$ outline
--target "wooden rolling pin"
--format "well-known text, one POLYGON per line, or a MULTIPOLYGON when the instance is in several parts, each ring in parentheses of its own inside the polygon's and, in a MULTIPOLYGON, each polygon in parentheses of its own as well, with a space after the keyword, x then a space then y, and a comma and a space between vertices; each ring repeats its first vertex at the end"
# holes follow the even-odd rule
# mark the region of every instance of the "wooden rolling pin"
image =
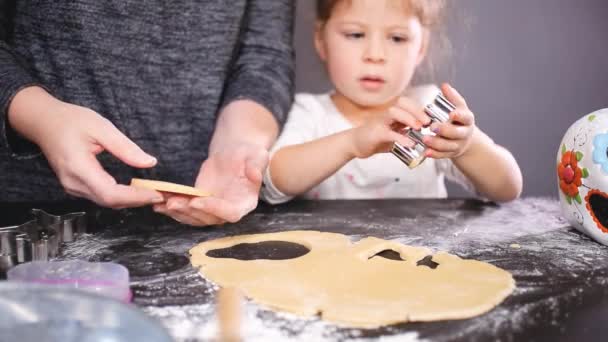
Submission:
POLYGON ((237 342, 241 341, 242 308, 243 297, 239 290, 235 288, 221 288, 218 293, 216 303, 217 307, 218 329, 218 341, 223 342, 237 342))

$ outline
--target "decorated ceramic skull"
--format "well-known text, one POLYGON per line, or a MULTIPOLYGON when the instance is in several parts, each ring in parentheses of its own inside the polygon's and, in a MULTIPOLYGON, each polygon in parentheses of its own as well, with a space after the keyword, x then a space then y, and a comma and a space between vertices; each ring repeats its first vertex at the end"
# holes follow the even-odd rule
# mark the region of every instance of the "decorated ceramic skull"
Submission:
POLYGON ((608 109, 602 109, 579 119, 567 131, 562 141, 557 157, 557 168, 559 195, 562 213, 574 227, 603 244, 608 245, 608 109))

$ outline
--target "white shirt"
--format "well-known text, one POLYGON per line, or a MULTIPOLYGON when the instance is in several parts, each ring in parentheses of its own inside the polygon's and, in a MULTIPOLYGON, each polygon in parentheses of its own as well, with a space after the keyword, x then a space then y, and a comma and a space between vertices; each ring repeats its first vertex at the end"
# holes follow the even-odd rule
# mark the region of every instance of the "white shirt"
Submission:
MULTIPOLYGON (((365 159, 355 159, 345 164, 342 168, 306 193, 300 196, 309 199, 371 199, 394 198, 447 198, 447 192, 444 182, 444 177, 459 184, 469 191, 474 192, 474 186, 453 163, 450 159, 436 159, 428 158, 416 168, 410 169, 396 157, 390 153, 380 153, 365 159)), ((330 97, 330 93, 318 95, 308 94, 297 94, 282 133, 270 151, 271 159, 276 151, 286 146, 300 144, 353 128, 352 124, 337 110, 330 97)), ((285 202, 294 197, 281 192, 272 182, 269 166, 264 173, 264 184, 261 191, 261 198, 267 202, 273 204, 285 202)), ((313 158, 310 162, 315 163, 313 158)))

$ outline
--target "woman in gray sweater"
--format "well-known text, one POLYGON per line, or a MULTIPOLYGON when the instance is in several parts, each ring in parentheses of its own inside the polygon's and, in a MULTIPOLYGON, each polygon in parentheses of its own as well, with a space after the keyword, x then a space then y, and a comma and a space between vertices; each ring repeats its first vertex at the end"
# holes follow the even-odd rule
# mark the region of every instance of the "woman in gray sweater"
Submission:
POLYGON ((292 0, 214 0, 136 1, 50 0, 30 1, 0 0, 0 202, 64 200, 69 195, 85 198, 103 206, 117 208, 154 205, 155 210, 191 225, 206 225, 237 221, 256 206, 262 172, 267 164, 267 150, 275 139, 292 101, 293 77, 292 21, 294 8, 292 0), (124 186, 133 177, 156 179, 197 186, 213 193, 214 197, 193 199, 176 196, 165 198, 158 192, 124 186))

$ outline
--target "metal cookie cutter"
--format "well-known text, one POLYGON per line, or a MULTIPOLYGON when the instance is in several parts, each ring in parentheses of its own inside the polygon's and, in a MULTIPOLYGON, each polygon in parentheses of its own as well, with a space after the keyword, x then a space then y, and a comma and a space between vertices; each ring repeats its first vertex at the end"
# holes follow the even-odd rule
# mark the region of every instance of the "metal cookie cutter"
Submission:
POLYGON ((21 225, 5 227, 0 227, 0 272, 4 272, 18 264, 30 261, 45 261, 58 255, 61 243, 68 242, 72 242, 79 235, 86 232, 86 212, 76 212, 58 216, 50 214, 40 209, 32 209, 31 212, 33 219, 21 225))
MULTIPOLYGON (((439 88, 433 85, 418 87, 411 91, 408 95, 425 105, 424 110, 427 115, 431 118, 431 122, 437 122, 441 123, 449 121, 449 115, 456 107, 444 97, 439 88)), ((415 168, 423 162, 426 158, 424 154, 426 146, 423 142, 424 135, 434 135, 428 128, 417 130, 407 128, 402 132, 415 142, 414 147, 409 148, 395 142, 391 151, 394 155, 407 165, 411 169, 415 168)))

